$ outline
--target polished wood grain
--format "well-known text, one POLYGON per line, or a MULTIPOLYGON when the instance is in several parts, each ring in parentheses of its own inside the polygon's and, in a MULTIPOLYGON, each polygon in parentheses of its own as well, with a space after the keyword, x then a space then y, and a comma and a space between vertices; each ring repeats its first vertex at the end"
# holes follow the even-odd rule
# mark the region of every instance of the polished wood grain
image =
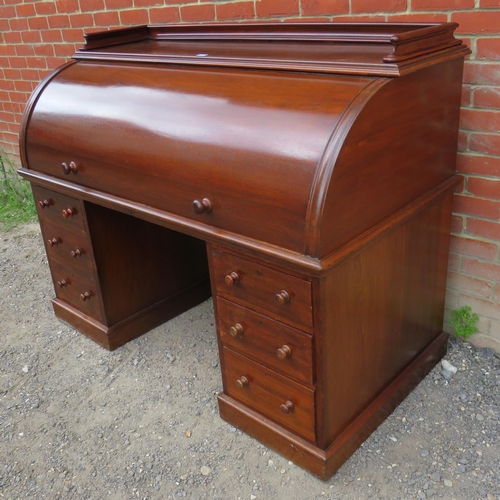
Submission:
POLYGON ((224 377, 228 395, 237 400, 256 410, 265 416, 291 430, 313 443, 315 439, 314 390, 299 384, 258 363, 256 363, 224 346, 220 355, 224 357, 225 364, 224 377), (291 408, 284 413, 282 406, 290 407, 291 403, 291 408))
POLYGON ((221 342, 225 345, 272 368, 272 369, 300 382, 311 385, 313 381, 313 340, 312 336, 268 317, 218 297, 217 301, 218 311, 218 332, 221 342))
POLYGON ((460 180, 455 173, 463 59, 469 50, 453 36, 454 23, 242 24, 143 26, 89 35, 72 62, 56 70, 41 83, 28 102, 20 130, 21 174, 32 183, 55 290, 54 309, 57 316, 108 349, 115 349, 213 294, 223 391, 218 400, 222 417, 324 480, 330 477, 445 353, 447 335, 442 332, 452 193, 460 180))
POLYGON ((214 248, 211 255, 214 268, 214 278, 218 295, 270 316, 289 325, 297 327, 306 331, 311 331, 312 323, 311 287, 310 282, 239 257, 214 248), (281 299, 284 294, 288 295, 288 300, 281 299))

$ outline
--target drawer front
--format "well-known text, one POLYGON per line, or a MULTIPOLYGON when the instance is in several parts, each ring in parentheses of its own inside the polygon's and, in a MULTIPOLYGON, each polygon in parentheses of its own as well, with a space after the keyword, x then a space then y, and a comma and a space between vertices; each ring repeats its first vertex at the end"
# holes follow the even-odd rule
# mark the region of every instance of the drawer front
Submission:
POLYGON ((82 232, 75 231, 64 225, 66 224, 57 225, 42 221, 41 223, 42 233, 47 255, 50 260, 55 260, 66 266, 70 269, 74 269, 81 273, 93 272, 95 268, 90 244, 86 234, 82 232))
POLYGON ((33 185, 33 191, 38 215, 41 221, 45 221, 83 231, 85 230, 83 215, 83 206, 81 201, 77 199, 63 195, 48 189, 33 185))
POLYGON ((213 277, 218 295, 272 317, 285 323, 312 332, 312 315, 311 286, 310 282, 252 262, 215 249, 212 251, 213 277))
POLYGON ((97 288, 93 273, 82 274, 55 261, 50 261, 51 271, 57 298, 63 300, 82 312, 99 321, 103 322, 99 297, 97 288))
POLYGON ((225 347, 223 348, 224 366, 223 374, 226 390, 228 395, 306 439, 311 442, 315 442, 314 413, 314 391, 295 382, 225 347))
POLYGON ((217 297, 218 323, 219 337, 223 344, 273 369, 302 383, 313 384, 313 351, 312 347, 313 337, 307 334, 248 309, 217 297))

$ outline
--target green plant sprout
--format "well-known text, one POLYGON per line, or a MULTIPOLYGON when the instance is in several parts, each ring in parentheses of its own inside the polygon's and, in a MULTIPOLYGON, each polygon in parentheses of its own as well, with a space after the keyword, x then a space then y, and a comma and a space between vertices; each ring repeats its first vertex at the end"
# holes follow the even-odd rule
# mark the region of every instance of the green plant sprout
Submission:
POLYGON ((454 310, 451 313, 450 323, 455 329, 455 335, 461 338, 466 339, 478 331, 477 324, 479 317, 477 314, 472 312, 472 308, 469 306, 463 306, 462 308, 454 310))
POLYGON ((34 220, 36 215, 36 210, 30 188, 29 183, 19 177, 16 172, 16 167, 13 161, 9 157, 5 150, 0 147, 0 222, 4 228, 9 229, 16 226, 20 223, 34 220))

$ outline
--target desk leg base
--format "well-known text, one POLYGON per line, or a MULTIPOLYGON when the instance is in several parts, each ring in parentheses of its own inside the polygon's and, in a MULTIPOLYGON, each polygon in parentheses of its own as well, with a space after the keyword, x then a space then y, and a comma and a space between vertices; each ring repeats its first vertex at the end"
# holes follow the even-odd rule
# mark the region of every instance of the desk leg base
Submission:
POLYGON ((60 319, 108 350, 113 350, 138 337, 206 300, 211 296, 209 280, 205 280, 157 303, 109 327, 99 322, 63 301, 56 298, 52 300, 55 315, 60 319))
POLYGON ((421 381, 446 353, 448 334, 442 333, 365 409, 363 413, 352 422, 325 451, 302 439, 254 411, 224 394, 219 395, 218 399, 221 418, 254 438, 304 469, 323 480, 328 480, 421 381))

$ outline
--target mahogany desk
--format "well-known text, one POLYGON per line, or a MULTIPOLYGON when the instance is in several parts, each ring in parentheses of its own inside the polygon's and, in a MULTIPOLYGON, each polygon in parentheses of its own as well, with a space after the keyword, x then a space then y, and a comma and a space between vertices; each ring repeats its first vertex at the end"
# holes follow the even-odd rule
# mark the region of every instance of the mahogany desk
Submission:
POLYGON ((447 337, 442 330, 452 193, 457 181, 455 167, 463 59, 469 50, 452 35, 457 24, 293 24, 152 25, 88 35, 73 61, 55 71, 37 87, 25 111, 21 134, 22 175, 32 183, 56 294, 52 302, 57 316, 108 349, 114 349, 213 295, 224 391, 219 397, 220 416, 324 480, 329 477, 445 354, 447 337))

